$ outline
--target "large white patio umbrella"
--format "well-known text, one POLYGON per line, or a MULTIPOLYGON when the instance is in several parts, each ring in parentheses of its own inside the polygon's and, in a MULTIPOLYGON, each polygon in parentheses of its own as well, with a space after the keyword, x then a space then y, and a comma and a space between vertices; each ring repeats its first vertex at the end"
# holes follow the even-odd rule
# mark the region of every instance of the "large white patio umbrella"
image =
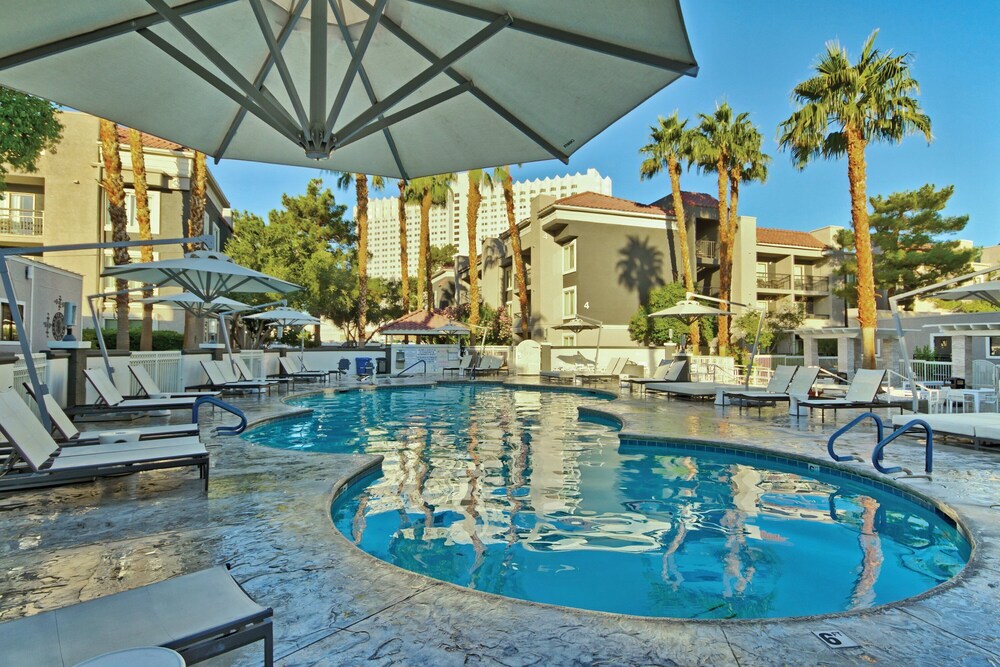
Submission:
MULTIPOLYGON (((320 324, 320 320, 308 312, 282 307, 246 316, 243 318, 272 322, 271 326, 275 326, 279 328, 278 335, 282 335, 280 329, 284 327, 302 327, 312 325, 320 324)), ((300 339, 300 360, 304 361, 304 340, 300 339)))
POLYGON ((698 74, 678 0, 461 0, 122 0, 115 2, 34 1, 4 3, 0 32, 0 84, 145 131, 215 156, 407 178, 488 166, 568 157, 608 126, 679 77, 698 74))
POLYGON ((600 350, 601 336, 603 329, 603 322, 578 315, 551 328, 557 330, 567 330, 576 333, 586 330, 592 330, 597 329, 598 331, 593 368, 597 372, 598 361, 600 350))
POLYGON ((956 301, 959 300, 982 300, 996 307, 1000 307, 1000 280, 994 280, 981 283, 974 283, 946 290, 935 294, 934 297, 939 299, 956 301))
POLYGON ((197 317, 203 317, 211 315, 240 312, 252 308, 248 304, 225 297, 218 297, 210 301, 205 301, 193 293, 186 292, 169 295, 160 295, 137 300, 141 303, 175 305, 197 317))

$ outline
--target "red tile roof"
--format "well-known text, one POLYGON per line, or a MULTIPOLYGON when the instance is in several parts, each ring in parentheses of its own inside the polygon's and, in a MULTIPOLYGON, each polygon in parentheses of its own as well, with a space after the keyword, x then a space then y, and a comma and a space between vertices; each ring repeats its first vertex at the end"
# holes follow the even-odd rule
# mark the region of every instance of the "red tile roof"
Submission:
POLYGON ((649 215, 663 216, 665 211, 657 206, 640 204, 633 201, 587 191, 557 200, 553 205, 610 210, 649 215))
POLYGON ((763 244, 817 249, 821 250, 826 248, 826 245, 807 232, 788 230, 758 227, 756 231, 757 242, 763 244))
POLYGON ((388 323, 379 328, 379 333, 400 332, 419 334, 439 329, 452 321, 440 312, 419 310, 408 314, 398 319, 388 323))
MULTIPOLYGON (((717 209, 719 201, 716 198, 706 193, 681 191, 682 204, 686 207, 693 207, 717 209)), ((656 206, 668 211, 672 211, 673 207, 673 194, 664 197, 651 203, 650 206, 656 206)))
MULTIPOLYGON (((141 138, 143 146, 149 148, 176 151, 184 150, 183 146, 177 143, 163 139, 147 133, 141 132, 141 138)), ((121 145, 125 146, 129 146, 129 128, 118 125, 118 140, 121 145)))

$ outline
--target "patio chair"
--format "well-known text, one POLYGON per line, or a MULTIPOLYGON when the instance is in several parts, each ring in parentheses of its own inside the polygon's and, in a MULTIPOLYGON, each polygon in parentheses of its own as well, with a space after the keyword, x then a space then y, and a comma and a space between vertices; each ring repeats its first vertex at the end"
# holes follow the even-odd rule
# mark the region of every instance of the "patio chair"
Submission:
POLYGON ((202 361, 201 364, 207 375, 209 380, 208 386, 224 392, 258 392, 262 390, 270 390, 273 384, 263 381, 252 380, 248 381, 238 379, 228 362, 202 361))
POLYGON ((142 391, 148 396, 159 395, 164 398, 198 398, 204 396, 219 396, 221 392, 213 391, 171 392, 163 392, 149 373, 143 367, 130 364, 129 369, 142 391))
POLYGON ((28 667, 67 667, 108 652, 136 647, 159 646, 176 650, 191 665, 260 641, 264 643, 264 666, 269 667, 273 664, 272 609, 257 604, 231 576, 226 566, 219 566, 0 624, 0 644, 3 648, 2 664, 28 667))
POLYGON ((85 369, 84 373, 87 379, 99 395, 99 403, 93 405, 77 406, 73 408, 73 412, 101 411, 144 412, 150 412, 193 408, 196 398, 192 397, 176 398, 149 398, 125 399, 103 369, 85 369))
MULTIPOLYGON (((269 385, 282 384, 289 382, 287 378, 278 378, 256 377, 254 375, 243 359, 238 356, 233 356, 233 362, 236 372, 234 376, 237 381, 264 383, 269 385)), ((228 377, 224 372, 223 374, 224 378, 228 377)))
POLYGON ((794 373, 784 390, 771 391, 771 386, 778 374, 777 370, 768 386, 762 391, 739 391, 725 392, 725 396, 738 402, 741 414, 744 406, 756 405, 760 409, 763 405, 790 401, 793 396, 799 399, 807 398, 819 374, 819 367, 805 367, 779 366, 779 369, 788 368, 793 369, 794 373))
POLYGON ((48 486, 157 469, 197 466, 207 492, 209 479, 209 455, 202 442, 196 437, 191 437, 63 447, 56 442, 18 394, 11 390, 0 392, 0 429, 12 450, 1 468, 5 473, 0 478, 0 491, 48 486))
POLYGON ((591 381, 595 382, 605 380, 618 380, 629 360, 624 357, 616 357, 610 361, 603 372, 582 372, 576 374, 576 379, 579 379, 583 384, 591 381))
POLYGON ((301 364, 296 362, 292 357, 279 357, 278 360, 281 368, 285 375, 296 380, 325 380, 329 375, 324 371, 308 371, 302 370, 301 364))
POLYGON ((884 407, 889 408, 898 407, 901 413, 911 403, 902 401, 894 402, 877 400, 877 396, 885 379, 887 372, 883 370, 869 369, 860 369, 856 373, 844 397, 840 398, 826 398, 820 397, 797 401, 799 406, 809 408, 811 412, 816 409, 821 410, 821 419, 825 421, 825 410, 833 410, 835 414, 838 409, 851 408, 873 408, 884 407))
POLYGON ((460 375, 465 373, 472 363, 474 358, 471 353, 462 356, 457 365, 447 366, 442 369, 442 374, 449 372, 453 374, 457 373, 460 375))
POLYGON ((341 358, 338 363, 337 369, 330 372, 336 375, 339 384, 340 380, 348 375, 350 369, 351 363, 350 359, 346 358, 341 358))
MULTIPOLYGON (((53 427, 59 436, 57 440, 62 445, 93 444, 98 443, 102 433, 107 433, 107 430, 89 431, 80 431, 51 394, 45 393, 42 398, 53 427)), ((194 436, 200 434, 197 422, 189 424, 171 424, 134 427, 130 426, 127 430, 138 432, 140 440, 194 436)), ((23 383, 28 394, 37 402, 37 398, 34 394, 30 383, 23 383)))
POLYGON ((655 369, 653 375, 649 378, 629 378, 630 388, 637 385, 642 388, 651 383, 668 382, 677 382, 687 364, 687 360, 674 360, 668 363, 664 361, 655 369))

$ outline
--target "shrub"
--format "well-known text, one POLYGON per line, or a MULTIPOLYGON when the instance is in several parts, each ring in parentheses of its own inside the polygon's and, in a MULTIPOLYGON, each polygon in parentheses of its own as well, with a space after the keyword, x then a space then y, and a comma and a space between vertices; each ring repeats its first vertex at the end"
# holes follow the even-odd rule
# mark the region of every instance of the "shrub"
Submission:
MULTIPOLYGON (((159 330, 152 333, 152 351, 182 350, 183 346, 183 334, 172 330, 159 330)), ((141 332, 141 326, 134 326, 129 328, 129 350, 139 352, 141 332)), ((117 331, 113 328, 104 328, 102 332, 105 345, 109 350, 115 349, 117 331)), ((84 341, 97 342, 95 330, 91 328, 84 328, 80 337, 84 341)))

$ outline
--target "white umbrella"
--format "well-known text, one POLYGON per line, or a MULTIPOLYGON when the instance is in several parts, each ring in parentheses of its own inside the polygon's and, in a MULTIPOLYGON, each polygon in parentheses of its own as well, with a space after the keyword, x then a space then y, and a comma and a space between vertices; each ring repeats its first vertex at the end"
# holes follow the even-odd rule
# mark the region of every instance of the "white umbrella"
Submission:
POLYGON ((105 2, 35 1, 4 3, 0 32, 0 84, 134 127, 214 156, 409 178, 487 166, 568 157, 608 126, 679 77, 698 73, 678 0, 566 0, 543 2, 518 0, 162 0, 105 2))
POLYGON ((314 316, 306 312, 284 307, 245 316, 243 319, 248 319, 268 321, 272 321, 279 326, 291 326, 319 324, 320 320, 314 316))
POLYGON ((197 317, 202 317, 210 315, 239 312, 252 308, 249 305, 226 297, 218 297, 210 301, 205 301, 196 295, 189 292, 183 292, 178 294, 155 296, 137 300, 142 303, 175 305, 197 317))
POLYGON ((556 330, 567 330, 576 333, 586 330, 598 329, 598 334, 595 352, 595 358, 593 363, 593 367, 596 372, 597 368, 600 348, 603 321, 585 319, 578 315, 573 318, 562 323, 562 324, 551 327, 556 330))
POLYGON ((154 287, 169 286, 180 286, 202 300, 207 302, 233 292, 257 293, 266 292, 287 293, 299 290, 300 286, 239 265, 226 255, 211 251, 196 251, 177 258, 107 267, 102 275, 119 279, 147 283, 154 287))
POLYGON ((1000 280, 994 280, 981 283, 975 283, 954 288, 935 294, 934 297, 946 300, 982 300, 995 306, 1000 307, 1000 280))
POLYGON ((731 315, 730 311, 720 309, 705 305, 699 302, 692 300, 683 300, 678 302, 673 306, 667 308, 650 314, 648 317, 666 317, 693 318, 703 316, 722 316, 731 315))

